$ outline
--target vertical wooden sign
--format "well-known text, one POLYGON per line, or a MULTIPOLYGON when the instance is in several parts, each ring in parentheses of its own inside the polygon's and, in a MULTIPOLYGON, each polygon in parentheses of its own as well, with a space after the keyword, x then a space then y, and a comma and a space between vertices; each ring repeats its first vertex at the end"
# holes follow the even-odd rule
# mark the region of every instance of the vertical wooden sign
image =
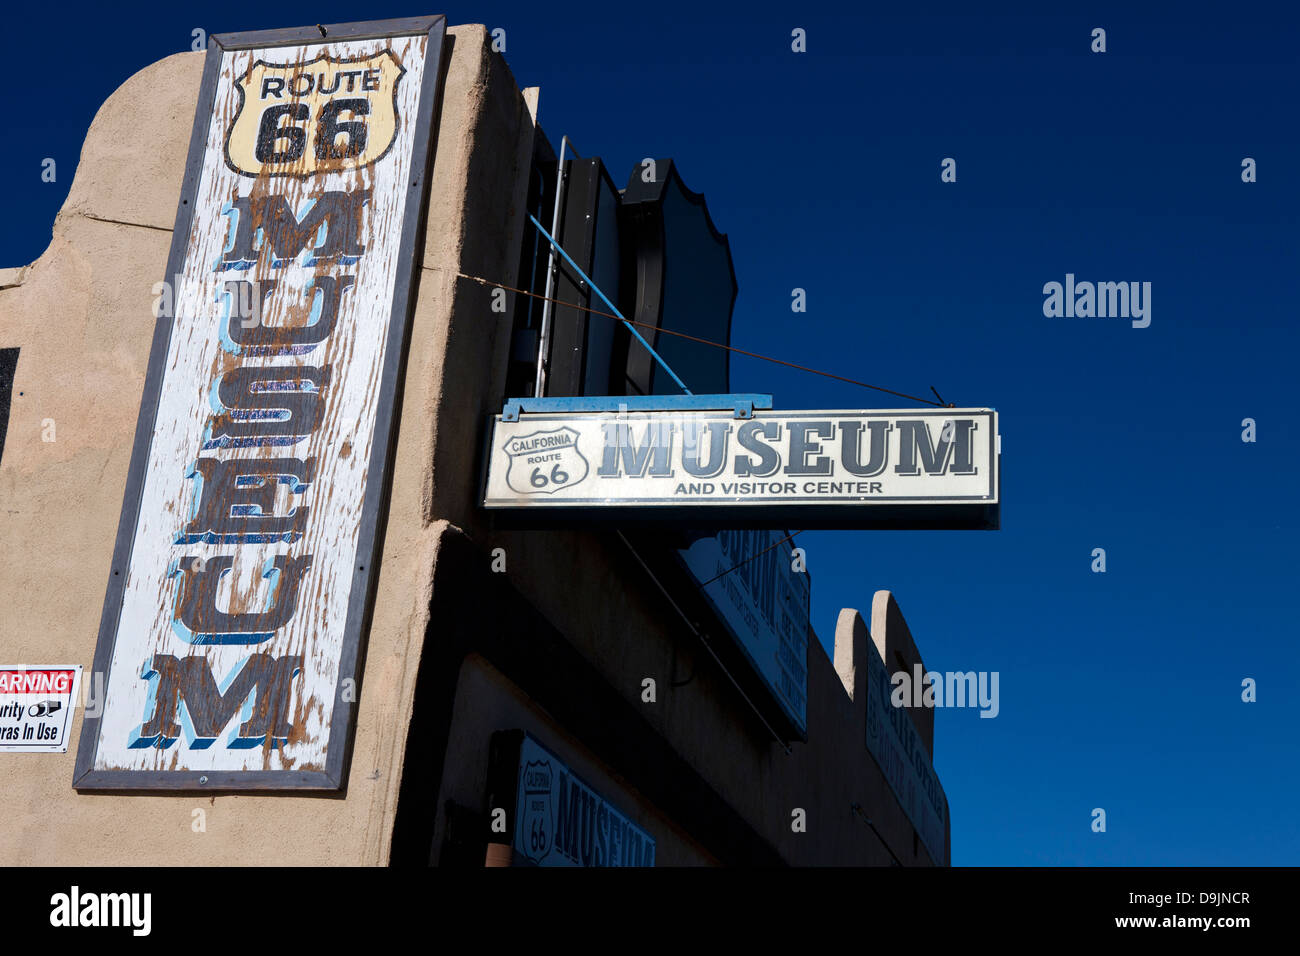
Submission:
POLYGON ((101 704, 83 723, 74 784, 79 789, 340 789, 345 781, 384 510, 426 183, 432 152, 445 19, 428 17, 213 37, 209 48, 137 430, 92 677, 105 681, 101 704))

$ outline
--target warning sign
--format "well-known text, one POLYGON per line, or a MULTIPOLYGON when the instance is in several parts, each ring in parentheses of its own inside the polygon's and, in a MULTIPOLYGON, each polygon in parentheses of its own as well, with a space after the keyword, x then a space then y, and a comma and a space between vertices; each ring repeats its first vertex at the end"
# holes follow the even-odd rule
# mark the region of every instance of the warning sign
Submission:
POLYGON ((81 665, 65 666, 0 666, 0 751, 58 753, 67 751, 68 733, 80 683, 81 665))

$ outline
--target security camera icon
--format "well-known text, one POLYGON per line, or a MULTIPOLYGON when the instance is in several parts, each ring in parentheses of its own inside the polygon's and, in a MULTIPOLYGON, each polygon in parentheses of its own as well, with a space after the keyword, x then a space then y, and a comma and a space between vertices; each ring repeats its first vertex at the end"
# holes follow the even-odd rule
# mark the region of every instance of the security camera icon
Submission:
POLYGON ((55 700, 44 700, 32 706, 29 711, 30 716, 38 717, 50 715, 62 708, 62 702, 55 700))

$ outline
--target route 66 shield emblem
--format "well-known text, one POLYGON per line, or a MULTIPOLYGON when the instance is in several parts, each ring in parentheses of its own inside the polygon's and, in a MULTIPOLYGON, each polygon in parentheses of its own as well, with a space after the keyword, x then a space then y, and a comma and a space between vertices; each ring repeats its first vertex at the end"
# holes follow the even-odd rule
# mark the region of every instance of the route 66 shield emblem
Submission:
POLYGON ((258 59, 237 82, 241 103, 225 140, 226 163, 232 170, 247 176, 296 176, 302 178, 319 173, 355 170, 370 165, 385 155, 393 144, 400 124, 397 108, 397 86, 405 71, 391 50, 386 49, 372 55, 341 59, 322 53, 306 63, 271 64, 258 59))
POLYGON ((534 863, 540 864, 550 851, 554 835, 552 792, 553 772, 549 761, 528 761, 525 765, 523 779, 523 804, 518 815, 516 845, 525 857, 534 863))
POLYGON ((569 426, 555 429, 535 432, 530 435, 510 438, 503 447, 510 459, 505 481, 511 489, 520 494, 549 494, 578 484, 588 475, 589 465, 576 444, 580 434, 569 426))

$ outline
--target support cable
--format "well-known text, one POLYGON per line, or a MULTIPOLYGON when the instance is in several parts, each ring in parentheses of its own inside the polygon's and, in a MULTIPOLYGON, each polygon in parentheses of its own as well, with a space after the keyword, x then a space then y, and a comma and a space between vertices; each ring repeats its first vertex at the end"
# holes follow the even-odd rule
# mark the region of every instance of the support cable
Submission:
POLYGON ((746 693, 718 656, 708 641, 691 620, 674 600, 669 592, 620 530, 615 532, 637 562, 647 574, 669 603, 700 641, 723 673, 766 728, 779 746, 783 749, 787 756, 792 752, 790 748, 771 726, 762 713, 746 693))
POLYGON ((746 558, 734 566, 718 574, 699 586, 702 589, 734 571, 742 567, 804 532, 800 530, 789 534, 766 548, 746 558))
POLYGON ((634 324, 625 318, 594 282, 563 249, 534 216, 529 213, 529 219, 541 234, 579 276, 600 298, 614 313, 614 317, 623 322, 631 333, 649 352, 656 361, 682 390, 687 395, 693 394, 666 362, 654 349, 646 339, 634 328, 634 324))
MULTIPOLYGON (((691 335, 686 333, 658 327, 626 318, 620 314, 611 314, 577 304, 550 298, 535 292, 516 288, 481 277, 458 272, 457 276, 485 286, 495 287, 526 296, 542 299, 592 314, 621 321, 629 326, 637 326, 680 338, 802 371, 889 394, 931 406, 953 408, 954 404, 933 401, 792 362, 691 335)), ((638 339, 644 343, 643 339, 632 330, 638 339)))
POLYGON ((861 817, 877 838, 893 860, 893 865, 900 867, 905 866, 894 852, 873 822, 867 815, 864 808, 859 803, 854 803, 850 806, 852 811, 861 817))

